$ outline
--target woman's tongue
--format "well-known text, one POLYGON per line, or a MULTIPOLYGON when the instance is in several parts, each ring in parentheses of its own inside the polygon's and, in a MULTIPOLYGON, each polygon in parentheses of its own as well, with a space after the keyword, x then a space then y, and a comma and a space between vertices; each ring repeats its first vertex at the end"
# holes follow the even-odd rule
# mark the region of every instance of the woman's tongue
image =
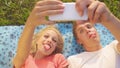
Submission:
POLYGON ((50 45, 46 45, 48 44, 44 45, 44 47, 47 51, 48 50, 51 48, 50 45))

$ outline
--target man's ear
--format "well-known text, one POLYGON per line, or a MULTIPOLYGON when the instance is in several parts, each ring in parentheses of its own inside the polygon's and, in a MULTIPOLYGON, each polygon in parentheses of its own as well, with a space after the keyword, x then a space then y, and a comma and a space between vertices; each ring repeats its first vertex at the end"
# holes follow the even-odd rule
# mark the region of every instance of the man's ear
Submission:
POLYGON ((77 43, 81 45, 82 43, 80 39, 76 39, 77 43))

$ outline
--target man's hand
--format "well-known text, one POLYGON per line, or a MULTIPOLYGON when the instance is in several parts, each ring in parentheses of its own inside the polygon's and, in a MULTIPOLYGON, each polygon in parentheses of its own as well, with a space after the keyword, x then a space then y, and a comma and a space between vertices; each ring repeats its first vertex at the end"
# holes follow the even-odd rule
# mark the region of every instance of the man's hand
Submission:
POLYGON ((83 14, 84 9, 88 9, 88 17, 91 23, 105 22, 109 20, 109 17, 111 13, 110 12, 104 3, 99 1, 93 0, 76 0, 76 8, 80 15, 84 15, 83 14))

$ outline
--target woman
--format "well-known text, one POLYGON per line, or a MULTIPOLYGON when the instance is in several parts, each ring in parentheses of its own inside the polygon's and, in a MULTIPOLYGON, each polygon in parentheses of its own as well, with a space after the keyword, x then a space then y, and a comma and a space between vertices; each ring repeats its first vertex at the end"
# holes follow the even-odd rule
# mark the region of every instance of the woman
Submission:
POLYGON ((25 24, 25 27, 21 36, 19 40, 18 45, 17 53, 13 61, 13 64, 15 68, 65 68, 69 65, 68 64, 65 58, 62 54, 59 54, 62 52, 63 44, 63 40, 61 35, 59 31, 52 26, 48 27, 44 29, 40 32, 35 35, 33 35, 34 33, 35 28, 39 25, 42 24, 48 24, 55 23, 51 21, 47 21, 45 18, 50 15, 62 13, 64 8, 62 5, 62 2, 55 0, 51 1, 53 0, 47 1, 49 0, 43 0, 45 1, 41 1, 37 2, 35 6, 27 20, 25 24))

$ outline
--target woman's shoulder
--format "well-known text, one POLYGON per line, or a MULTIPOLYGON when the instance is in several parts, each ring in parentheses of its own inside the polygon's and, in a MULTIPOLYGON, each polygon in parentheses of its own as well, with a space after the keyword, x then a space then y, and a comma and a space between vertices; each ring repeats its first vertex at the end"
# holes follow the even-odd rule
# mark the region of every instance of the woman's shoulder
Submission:
POLYGON ((55 65, 56 63, 58 67, 59 65, 59 68, 64 67, 66 67, 68 64, 67 60, 63 54, 59 53, 54 55, 54 59, 55 65))
POLYGON ((34 60, 33 56, 31 55, 30 54, 26 60, 26 64, 27 63, 34 60))
POLYGON ((51 58, 56 61, 60 60, 64 60, 65 58, 66 57, 62 54, 58 53, 53 55, 52 54, 51 58))
POLYGON ((57 58, 64 57, 64 55, 60 53, 56 53, 58 54, 54 54, 54 57, 59 57, 57 58))

